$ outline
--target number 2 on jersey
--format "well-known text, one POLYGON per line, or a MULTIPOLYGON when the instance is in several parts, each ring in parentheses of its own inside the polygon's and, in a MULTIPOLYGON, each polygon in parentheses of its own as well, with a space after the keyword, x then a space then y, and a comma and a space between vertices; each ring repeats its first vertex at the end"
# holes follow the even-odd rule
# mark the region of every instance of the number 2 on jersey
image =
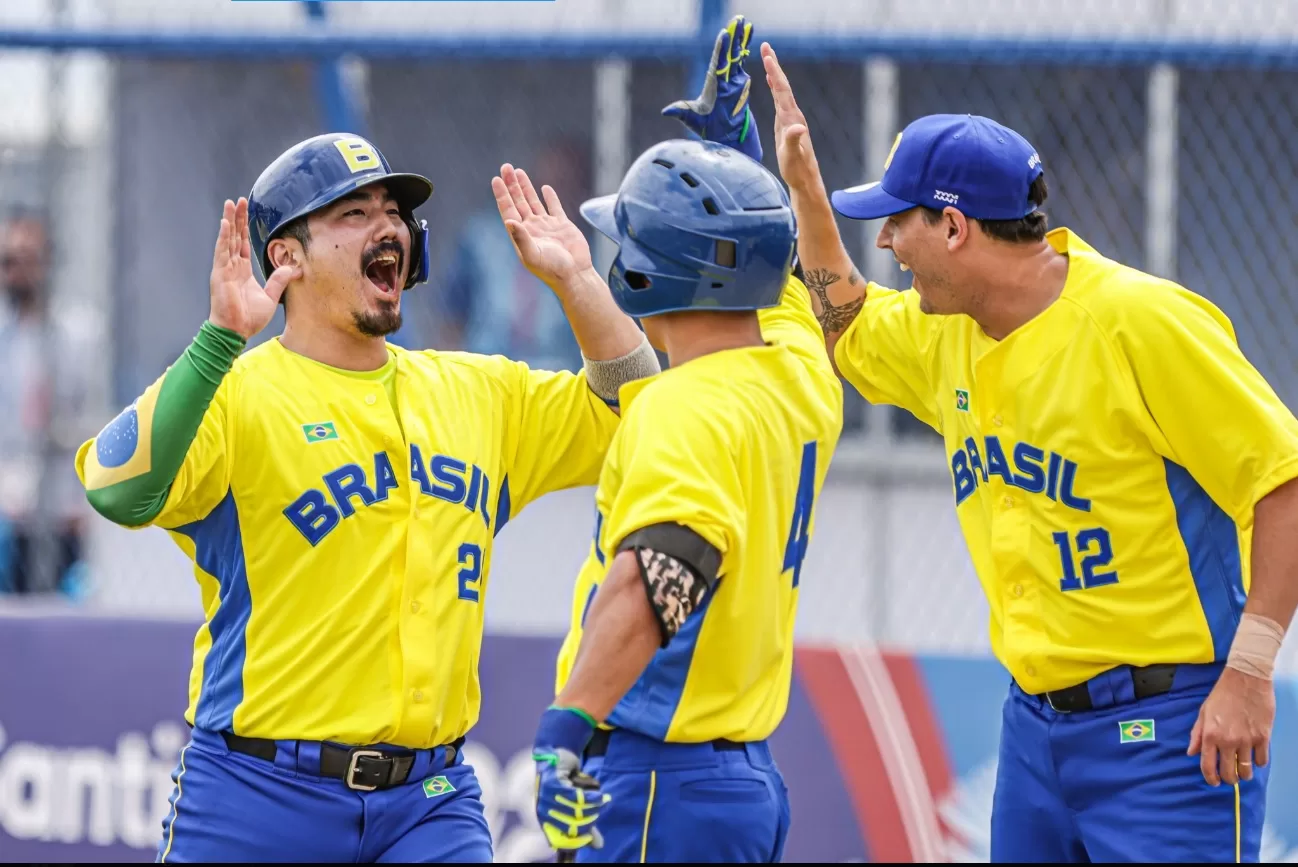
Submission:
POLYGON ((1068 532, 1057 532, 1053 534, 1053 539, 1059 550, 1062 562, 1063 576, 1060 581, 1061 590, 1068 591, 1093 588, 1118 583, 1117 571, 1095 572, 1097 568, 1107 566, 1112 562, 1113 554, 1109 532, 1103 528, 1092 528, 1079 531, 1076 536, 1076 549, 1079 554, 1085 555, 1081 561, 1082 575, 1078 577, 1074 561, 1074 555, 1068 532))
POLYGON ((815 441, 804 444, 792 521, 783 561, 782 572, 793 568, 792 588, 799 587, 801 569, 809 539, 809 529, 815 494, 817 445, 815 441))
POLYGON ((477 544, 465 542, 461 545, 458 552, 458 563, 462 567, 458 573, 459 599, 474 602, 479 602, 478 582, 481 575, 481 564, 482 554, 481 549, 477 544))

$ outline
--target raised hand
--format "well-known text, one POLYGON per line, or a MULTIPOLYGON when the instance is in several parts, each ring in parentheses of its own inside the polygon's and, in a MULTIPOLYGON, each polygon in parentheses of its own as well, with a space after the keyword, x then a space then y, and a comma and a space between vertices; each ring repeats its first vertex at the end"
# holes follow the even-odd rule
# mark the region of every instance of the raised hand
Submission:
POLYGON ((210 321, 214 325, 234 331, 247 340, 262 330, 272 319, 282 294, 290 282, 302 273, 298 266, 284 266, 271 273, 264 288, 253 275, 248 230, 248 200, 241 197, 236 203, 226 200, 215 248, 210 283, 210 321))
POLYGON ((809 134, 806 119, 797 103, 787 77, 781 67, 775 52, 768 43, 762 43, 761 50, 767 81, 773 97, 775 112, 774 132, 778 164, 783 179, 793 192, 808 192, 824 188, 809 134))
POLYGON ((662 110, 663 115, 676 118, 704 140, 724 144, 760 161, 762 157, 760 136, 754 124, 749 102, 751 80, 743 65, 744 59, 750 54, 748 46, 753 32, 753 25, 741 15, 734 17, 718 35, 712 52, 708 76, 701 94, 696 99, 675 101, 662 110))
POLYGON ((581 231, 567 216, 555 191, 548 184, 542 187, 543 202, 525 171, 504 163, 499 175, 492 179, 492 188, 501 217, 522 263, 533 274, 556 290, 581 273, 594 270, 589 245, 581 231))

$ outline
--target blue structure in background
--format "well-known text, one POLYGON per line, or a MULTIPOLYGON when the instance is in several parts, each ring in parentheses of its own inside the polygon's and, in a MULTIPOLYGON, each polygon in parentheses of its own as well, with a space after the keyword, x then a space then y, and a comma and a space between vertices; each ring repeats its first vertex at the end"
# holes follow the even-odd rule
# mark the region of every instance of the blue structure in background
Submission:
MULTIPOLYGON (((347 88, 343 70, 344 55, 340 53, 332 57, 324 57, 317 61, 315 73, 317 93, 324 127, 334 132, 348 132, 366 136, 362 107, 357 104, 356 94, 347 88)), ((308 17, 322 27, 327 19, 326 6, 322 0, 303 0, 308 17)))

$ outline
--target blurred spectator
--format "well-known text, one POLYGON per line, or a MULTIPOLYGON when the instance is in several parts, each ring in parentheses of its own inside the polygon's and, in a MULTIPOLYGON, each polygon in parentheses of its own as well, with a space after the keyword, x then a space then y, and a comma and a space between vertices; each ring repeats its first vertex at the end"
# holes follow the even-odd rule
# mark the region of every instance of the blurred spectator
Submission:
MULTIPOLYGON (((580 351, 555 294, 521 265, 494 204, 470 216, 454 245, 444 288, 437 299, 435 346, 444 349, 458 349, 487 354, 502 354, 535 368, 577 370, 581 367, 580 351)), ((532 164, 522 165, 538 188, 545 183, 556 189, 567 213, 585 229, 576 209, 589 194, 588 159, 582 147, 567 141, 551 141, 532 164)))
POLYGON ((95 431, 90 412, 96 360, 91 341, 51 309, 49 273, 51 245, 44 217, 33 212, 16 212, 0 224, 0 374, 0 592, 19 593, 75 592, 81 559, 81 542, 86 505, 72 465, 75 449, 95 431))

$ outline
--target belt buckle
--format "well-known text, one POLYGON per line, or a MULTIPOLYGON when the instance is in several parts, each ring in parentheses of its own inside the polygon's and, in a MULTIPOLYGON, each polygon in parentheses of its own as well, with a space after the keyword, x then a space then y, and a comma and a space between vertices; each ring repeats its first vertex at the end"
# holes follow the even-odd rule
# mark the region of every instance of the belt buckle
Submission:
POLYGON ((1051 692, 1047 691, 1045 695, 1047 702, 1051 709, 1058 713, 1071 713, 1071 711, 1058 708, 1054 703, 1051 692))
POLYGON ((345 780, 345 785, 350 789, 358 791, 376 791, 379 786, 371 786, 355 783, 354 778, 358 768, 358 763, 361 758, 373 758, 384 759, 384 755, 381 751, 359 749, 351 752, 345 780))

